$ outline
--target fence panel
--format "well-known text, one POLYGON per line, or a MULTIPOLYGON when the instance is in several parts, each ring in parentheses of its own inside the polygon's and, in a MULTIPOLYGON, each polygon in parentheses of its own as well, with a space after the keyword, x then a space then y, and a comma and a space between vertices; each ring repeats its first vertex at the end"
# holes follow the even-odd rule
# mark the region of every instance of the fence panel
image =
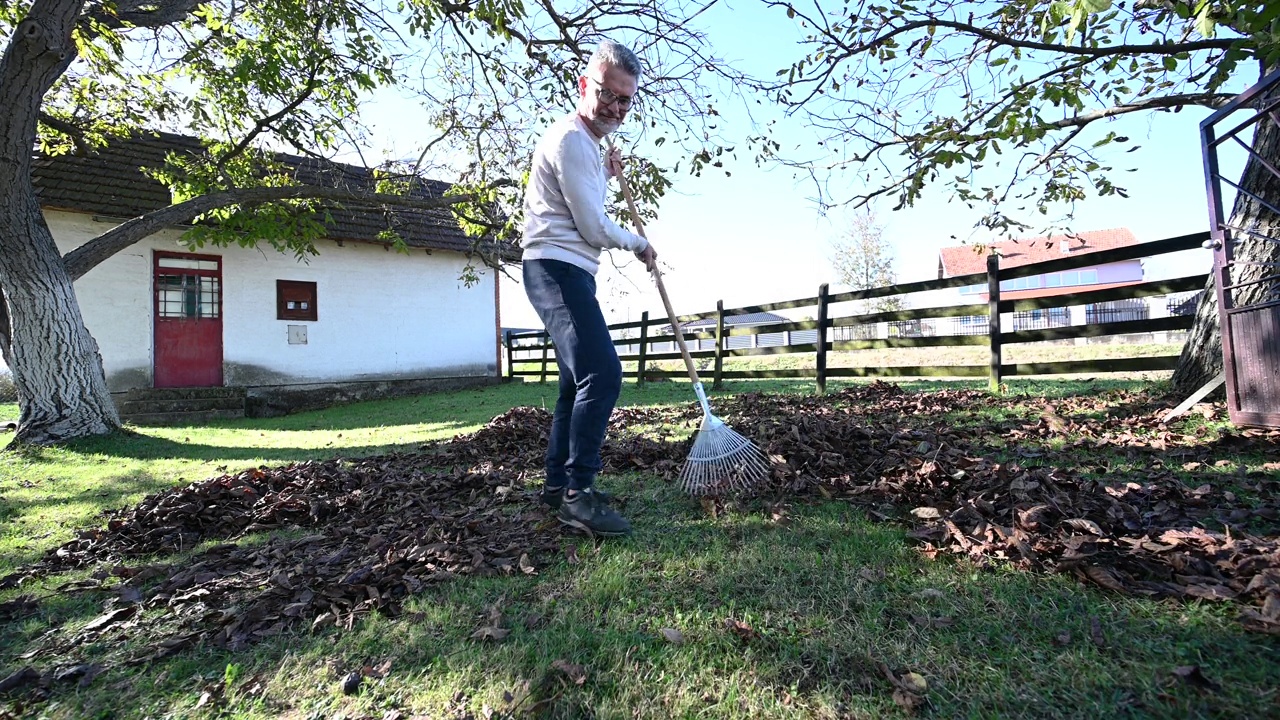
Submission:
MULTIPOLYGON (((694 359, 720 379, 775 378, 816 378, 822 387, 827 377, 987 377, 997 385, 1001 376, 1169 370, 1177 356, 1046 363, 1007 363, 1002 360, 1002 345, 1059 340, 1082 342, 1107 336, 1184 331, 1188 328, 1207 275, 1092 290, 1085 286, 1075 293, 1002 300, 1000 286, 1008 280, 1191 249, 1200 246, 1209 233, 1197 234, 1006 269, 993 262, 985 273, 830 295, 825 285, 812 297, 727 310, 719 303, 716 311, 681 317, 680 322, 695 324, 684 333, 694 359), (988 345, 992 356, 988 365, 827 367, 828 353, 890 348, 988 345), (830 306, 870 299, 973 286, 985 282, 988 298, 980 304, 917 308, 831 317, 830 306), (812 367, 745 370, 723 365, 723 360, 804 353, 813 356, 812 367), (748 326, 729 324, 728 318, 779 310, 799 310, 818 320, 791 320, 748 326)), ((651 321, 647 312, 640 321, 610 325, 622 362, 636 365, 624 374, 640 379, 685 377, 684 369, 658 369, 654 362, 681 360, 666 316, 651 321)), ((544 332, 506 332, 503 337, 507 353, 507 376, 553 378, 556 373, 553 348, 544 332)))

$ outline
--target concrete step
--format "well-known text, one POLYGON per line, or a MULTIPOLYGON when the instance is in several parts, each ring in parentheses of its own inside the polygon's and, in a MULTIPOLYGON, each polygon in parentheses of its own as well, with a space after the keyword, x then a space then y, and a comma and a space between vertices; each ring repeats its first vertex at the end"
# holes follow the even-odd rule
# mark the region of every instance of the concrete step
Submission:
POLYGON ((178 412, 158 412, 134 414, 121 414, 122 421, 136 425, 157 425, 176 426, 205 424, 210 421, 230 419, 239 419, 245 417, 243 407, 236 410, 213 410, 178 412))
POLYGON ((246 390, 240 387, 204 387, 200 388, 179 388, 133 389, 116 398, 117 408, 124 422, 142 425, 193 425, 215 420, 241 418, 245 417, 246 390))
POLYGON ((196 399, 229 398, 244 398, 247 392, 241 387, 196 387, 194 388, 153 388, 131 389, 125 393, 125 401, 187 400, 196 399))
POLYGON ((183 399, 126 399, 116 404, 119 412, 123 415, 161 413, 200 412, 218 410, 245 410, 245 396, 239 397, 218 397, 183 399))

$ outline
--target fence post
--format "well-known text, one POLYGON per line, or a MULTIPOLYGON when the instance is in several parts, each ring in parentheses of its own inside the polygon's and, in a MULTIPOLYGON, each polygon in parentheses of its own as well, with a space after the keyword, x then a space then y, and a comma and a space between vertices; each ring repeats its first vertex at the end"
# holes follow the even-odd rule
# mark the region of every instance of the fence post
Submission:
POLYGON ((549 333, 544 333, 546 338, 543 338, 542 349, 540 383, 545 383, 547 375, 548 352, 551 342, 549 333))
POLYGON ((725 352, 725 316, 723 304, 723 300, 717 300, 717 316, 713 380, 713 389, 721 390, 722 384, 723 359, 725 352))
POLYGON ((514 350, 512 344, 512 330, 506 330, 503 335, 503 343, 506 349, 506 376, 508 381, 513 380, 514 350))
POLYGON ((999 262, 999 255, 992 253, 987 256, 988 291, 989 297, 989 325, 988 329, 990 349, 989 391, 996 393, 1000 392, 1002 354, 1000 337, 1001 329, 999 305, 1000 301, 999 262))
POLYGON ((643 385, 645 381, 645 371, 647 351, 647 342, 649 322, 649 315, 648 311, 643 311, 641 317, 641 324, 639 336, 637 375, 637 385, 643 385))
POLYGON ((819 289, 817 322, 818 328, 816 364, 817 386, 819 394, 825 394, 826 388, 827 353, 828 292, 829 286, 824 282, 819 289))

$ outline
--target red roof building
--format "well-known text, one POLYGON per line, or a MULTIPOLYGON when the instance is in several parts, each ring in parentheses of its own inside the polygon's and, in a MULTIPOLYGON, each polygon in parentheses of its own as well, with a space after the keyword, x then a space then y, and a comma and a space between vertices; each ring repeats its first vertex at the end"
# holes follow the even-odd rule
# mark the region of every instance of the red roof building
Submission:
POLYGON ((1138 241, 1127 227, 1106 230, 1088 231, 1071 235, 1060 235, 999 241, 985 246, 969 245, 944 248, 940 250, 938 279, 986 271, 986 255, 994 250, 1001 255, 1001 267, 1015 267, 1087 253, 1096 252, 1134 245, 1138 241))
MULTIPOLYGON (((1010 268, 1134 245, 1138 241, 1127 227, 1070 234, 1008 240, 992 243, 986 246, 968 245, 944 248, 939 251, 938 279, 986 272, 986 255, 996 251, 1001 257, 1001 268, 1010 268)), ((1136 284, 1143 281, 1143 268, 1140 260, 1136 259, 1001 281, 1002 299, 1017 299, 1068 294, 1084 288, 1101 289, 1136 284)), ((971 301, 985 301, 987 285, 983 283, 961 288, 960 294, 974 296, 971 301)))

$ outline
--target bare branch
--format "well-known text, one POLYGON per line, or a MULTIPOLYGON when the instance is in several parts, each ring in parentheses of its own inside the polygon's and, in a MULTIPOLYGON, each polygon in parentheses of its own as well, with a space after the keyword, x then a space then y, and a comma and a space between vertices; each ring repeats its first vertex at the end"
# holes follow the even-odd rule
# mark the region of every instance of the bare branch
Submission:
POLYGON ((1045 124, 1049 128, 1058 129, 1082 126, 1100 119, 1135 112, 1145 111, 1154 109, 1190 106, 1200 106, 1218 109, 1237 96, 1220 93, 1200 93, 1173 95, 1146 99, 1082 114, 1045 124))
POLYGON ((219 176, 223 176, 226 163, 243 153, 249 146, 253 140, 266 130, 273 127, 274 123, 287 116, 304 103, 314 92, 317 88, 317 76, 321 62, 317 61, 315 65, 310 69, 305 85, 297 97, 282 107, 278 111, 256 121, 254 128, 228 153, 219 159, 217 163, 217 172, 219 176))
POLYGON ((918 29, 947 28, 986 39, 999 46, 1049 51, 1069 55, 1078 55, 1096 58, 1135 55, 1173 55, 1204 50, 1228 50, 1238 42, 1233 39, 1210 39, 1178 43, 1127 44, 1094 47, 1065 45, 1020 39, 967 23, 940 19, 929 19, 909 22, 894 28, 863 43, 850 45, 830 35, 826 35, 844 51, 842 56, 849 57, 869 51, 885 44, 898 36, 918 29))

